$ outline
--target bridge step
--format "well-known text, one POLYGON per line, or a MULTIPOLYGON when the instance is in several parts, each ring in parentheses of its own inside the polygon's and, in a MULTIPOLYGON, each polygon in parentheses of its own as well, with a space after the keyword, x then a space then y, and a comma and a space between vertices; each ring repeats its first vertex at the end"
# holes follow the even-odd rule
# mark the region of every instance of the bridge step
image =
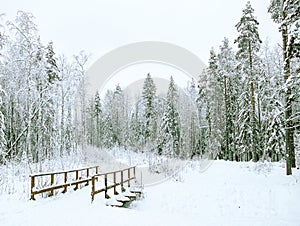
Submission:
POLYGON ((106 203, 107 206, 118 207, 128 207, 132 201, 136 200, 141 198, 143 193, 142 190, 142 189, 133 188, 131 189, 129 191, 129 189, 124 192, 109 199, 106 203))
POLYGON ((133 187, 130 189, 130 192, 135 194, 136 195, 136 199, 140 199, 144 197, 143 194, 143 186, 139 185, 137 185, 133 187))

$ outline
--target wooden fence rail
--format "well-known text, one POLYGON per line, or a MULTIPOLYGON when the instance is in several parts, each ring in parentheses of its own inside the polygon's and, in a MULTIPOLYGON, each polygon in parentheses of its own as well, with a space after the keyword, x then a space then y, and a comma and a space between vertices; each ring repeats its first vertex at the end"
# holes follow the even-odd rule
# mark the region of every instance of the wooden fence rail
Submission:
POLYGON ((68 186, 72 186, 75 185, 74 190, 78 189, 80 184, 86 183, 86 187, 88 185, 90 180, 91 182, 93 175, 98 174, 99 170, 99 166, 93 166, 95 167, 90 167, 73 170, 57 172, 41 173, 35 174, 31 174, 30 176, 31 196, 30 200, 35 200, 35 195, 47 192, 50 192, 49 196, 53 196, 55 190, 64 188, 63 193, 67 192, 67 190, 68 186), (40 187, 42 188, 37 188, 36 185, 39 182, 38 179, 42 179, 49 180, 50 178, 50 185, 45 185, 45 184, 40 187), (63 177, 63 182, 60 182, 59 179, 62 179, 63 177))
POLYGON ((92 177, 92 190, 91 194, 93 203, 95 195, 99 193, 104 191, 105 193, 105 198, 108 199, 111 197, 108 194, 108 190, 113 188, 114 190, 114 195, 118 195, 119 194, 117 191, 117 186, 121 186, 121 191, 124 192, 125 190, 124 186, 127 182, 127 186, 130 187, 131 185, 130 181, 131 182, 132 180, 136 180, 136 168, 135 166, 124 169, 116 171, 98 174, 97 174, 92 177), (100 177, 104 177, 104 187, 100 188, 101 189, 96 190, 96 183, 95 183, 100 177), (108 179, 109 175, 111 175, 112 183, 111 185, 108 185, 108 179))

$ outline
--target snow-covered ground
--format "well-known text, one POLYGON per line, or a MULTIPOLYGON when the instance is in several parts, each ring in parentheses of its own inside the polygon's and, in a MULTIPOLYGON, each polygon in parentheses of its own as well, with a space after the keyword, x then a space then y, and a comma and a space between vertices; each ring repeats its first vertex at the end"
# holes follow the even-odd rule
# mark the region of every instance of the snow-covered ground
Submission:
POLYGON ((186 168, 175 177, 168 181, 152 186, 145 186, 145 199, 132 203, 131 208, 106 207, 103 193, 98 194, 92 204, 90 194, 92 188, 86 187, 78 191, 58 195, 54 197, 35 201, 20 199, 19 195, 0 195, 0 225, 14 226, 19 225, 37 226, 46 225, 128 225, 132 226, 137 225, 233 225, 269 225, 296 226, 300 225, 300 170, 294 170, 293 176, 286 176, 283 163, 243 163, 215 161, 204 173, 199 162, 195 161, 187 164, 186 168))

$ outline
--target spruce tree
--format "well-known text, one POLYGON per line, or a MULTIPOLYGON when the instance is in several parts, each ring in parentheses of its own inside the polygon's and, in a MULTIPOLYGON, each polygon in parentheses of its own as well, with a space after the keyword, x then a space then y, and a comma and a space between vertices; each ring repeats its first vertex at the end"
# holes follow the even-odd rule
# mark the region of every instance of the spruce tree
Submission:
POLYGON ((55 83, 54 82, 59 80, 58 70, 56 61, 55 56, 55 54, 53 48, 53 42, 49 42, 46 49, 47 50, 46 55, 46 60, 47 64, 46 66, 46 70, 48 77, 48 82, 51 84, 55 83))
POLYGON ((282 36, 283 62, 284 62, 283 69, 283 75, 285 83, 284 85, 285 97, 285 135, 286 143, 285 141, 286 161, 286 171, 287 175, 293 174, 291 168, 296 166, 295 161, 295 154, 294 133, 295 125, 294 127, 292 118, 293 112, 293 101, 294 97, 293 86, 295 80, 291 75, 291 62, 292 58, 300 56, 300 36, 299 32, 300 24, 300 0, 272 0, 267 12, 271 13, 273 21, 279 24, 279 30, 282 36))
POLYGON ((127 109, 126 109, 124 93, 120 85, 117 85, 114 91, 108 90, 105 96, 103 106, 103 131, 104 137, 105 143, 104 141, 106 147, 110 147, 115 145, 120 146, 124 145, 126 141, 127 117, 126 113, 127 109))
POLYGON ((96 146, 99 147, 101 146, 102 136, 102 121, 101 123, 102 110, 101 101, 100 96, 98 91, 95 96, 94 103, 94 113, 95 125, 96 135, 95 133, 96 139, 95 137, 96 142, 96 146))
POLYGON ((206 153, 208 144, 208 135, 210 127, 206 117, 207 111, 207 95, 208 97, 207 91, 209 79, 209 69, 205 68, 202 72, 199 77, 198 86, 198 93, 196 101, 198 110, 199 130, 199 138, 198 142, 197 147, 199 151, 198 151, 201 157, 206 153))
POLYGON ((220 158, 224 158, 222 150, 224 146, 224 136, 225 132, 224 119, 224 105, 222 87, 223 89, 223 82, 218 71, 219 66, 218 63, 218 59, 214 49, 211 49, 210 54, 208 70, 207 69, 208 81, 206 87, 206 102, 207 108, 206 113, 206 117, 208 124, 208 133, 207 135, 208 143, 210 158, 215 158, 217 154, 220 158))
POLYGON ((179 120, 180 120, 178 111, 177 107, 178 93, 175 83, 172 76, 171 76, 168 89, 166 101, 166 110, 163 117, 162 128, 163 133, 164 133, 162 142, 164 147, 166 147, 171 152, 170 155, 173 156, 179 156, 180 152, 180 131, 179 120))
POLYGON ((140 101, 137 101, 135 104, 134 108, 131 113, 129 128, 129 135, 130 145, 135 151, 139 151, 144 144, 143 124, 142 120, 143 118, 141 115, 141 105, 140 101))
POLYGON ((105 95, 103 99, 103 137, 102 142, 104 147, 111 147, 112 145, 110 141, 110 138, 112 135, 113 134, 112 129, 111 117, 110 112, 113 92, 110 90, 108 90, 105 95))
POLYGON ((156 137, 155 138, 156 131, 153 130, 155 130, 156 112, 155 105, 156 91, 156 87, 150 73, 148 73, 146 78, 144 82, 142 96, 144 108, 145 128, 144 133, 145 144, 146 143, 150 141, 152 142, 154 141, 156 137))
POLYGON ((232 161, 233 159, 234 144, 235 136, 234 132, 235 110, 235 105, 234 100, 236 99, 234 91, 234 87, 233 83, 236 72, 235 70, 236 64, 235 56, 233 51, 229 44, 229 40, 226 38, 224 38, 222 46, 220 46, 220 52, 218 55, 218 73, 223 83, 223 100, 224 110, 225 116, 224 114, 225 133, 224 158, 232 161))

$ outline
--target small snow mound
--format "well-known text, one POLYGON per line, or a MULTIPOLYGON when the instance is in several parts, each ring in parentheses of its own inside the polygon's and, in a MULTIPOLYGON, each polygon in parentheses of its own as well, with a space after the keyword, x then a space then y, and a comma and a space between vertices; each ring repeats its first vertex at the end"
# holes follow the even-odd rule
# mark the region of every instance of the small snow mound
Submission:
POLYGON ((127 197, 123 195, 125 194, 121 194, 117 196, 116 195, 116 200, 120 202, 127 202, 131 200, 127 197))
POLYGON ((122 207, 123 205, 123 203, 118 201, 115 199, 109 199, 106 203, 107 206, 122 207))

